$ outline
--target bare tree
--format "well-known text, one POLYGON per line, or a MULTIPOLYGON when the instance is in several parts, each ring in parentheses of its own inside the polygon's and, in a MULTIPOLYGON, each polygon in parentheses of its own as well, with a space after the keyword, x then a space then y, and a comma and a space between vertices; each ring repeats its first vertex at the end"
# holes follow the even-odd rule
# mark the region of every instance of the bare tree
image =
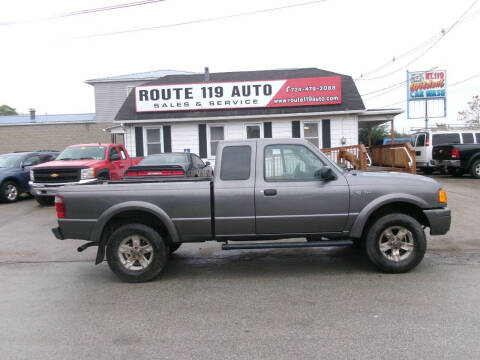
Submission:
POLYGON ((467 109, 466 109, 462 111, 458 112, 458 119, 464 121, 468 124, 473 125, 479 125, 480 123, 480 97, 478 94, 477 96, 473 96, 471 100, 467 102, 467 109))

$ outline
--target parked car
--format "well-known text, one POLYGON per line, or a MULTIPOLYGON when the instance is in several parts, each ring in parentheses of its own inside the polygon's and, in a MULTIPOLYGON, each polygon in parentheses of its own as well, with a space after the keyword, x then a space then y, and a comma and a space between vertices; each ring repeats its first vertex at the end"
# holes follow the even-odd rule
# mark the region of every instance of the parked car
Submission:
POLYGON ((53 151, 36 151, 32 152, 19 152, 0 155, 0 202, 15 202, 21 194, 29 191, 30 168, 35 165, 53 160, 60 153, 53 151))
POLYGON ((432 150, 433 146, 451 144, 480 144, 480 129, 453 129, 433 128, 426 131, 420 131, 412 135, 412 145, 415 149, 416 153, 416 159, 417 169, 419 169, 425 173, 431 173, 436 167, 432 157, 432 150))
POLYGON ((469 171, 473 177, 479 179, 480 177, 480 141, 476 144, 462 144, 433 146, 432 157, 436 166, 446 169, 449 174, 456 176, 460 176, 469 171))
POLYGON ((205 163, 196 154, 190 153, 175 152, 173 153, 168 153, 156 154, 145 157, 138 165, 128 168, 125 174, 125 179, 156 179, 168 177, 207 177, 212 176, 213 172, 209 162, 205 163))
POLYGON ((33 167, 30 173, 30 191, 40 205, 53 205, 54 197, 58 190, 65 185, 74 184, 79 184, 110 179, 114 180, 123 179, 124 173, 126 169, 138 163, 142 158, 131 158, 123 145, 118 144, 100 143, 94 144, 82 144, 69 146, 59 155, 55 161, 45 163, 33 167))
POLYGON ((213 178, 166 179, 154 182, 110 182, 64 187, 55 198, 59 227, 52 229, 58 239, 83 239, 90 241, 77 250, 81 251, 91 246, 98 246, 96 264, 101 263, 106 255, 110 269, 124 281, 139 282, 153 279, 163 270, 168 258, 168 253, 175 251, 184 242, 221 241, 223 250, 247 249, 349 246, 356 243, 365 247, 368 258, 382 271, 394 273, 405 272, 415 267, 422 259, 426 250, 424 227, 429 227, 431 236, 444 234, 449 230, 451 218, 445 191, 435 180, 423 176, 401 173, 377 173, 342 170, 310 142, 300 139, 261 139, 230 142, 219 142, 216 155, 216 170, 213 178), (308 241, 278 242, 273 240, 304 237, 308 241), (257 239, 272 241, 256 243, 241 243, 257 239))

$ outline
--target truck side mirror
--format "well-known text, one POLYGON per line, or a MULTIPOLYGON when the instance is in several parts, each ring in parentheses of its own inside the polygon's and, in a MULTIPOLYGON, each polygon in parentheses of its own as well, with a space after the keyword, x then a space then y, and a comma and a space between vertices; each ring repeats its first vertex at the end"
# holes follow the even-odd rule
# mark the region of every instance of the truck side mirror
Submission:
POLYGON ((331 168, 327 166, 324 166, 317 170, 316 170, 314 174, 315 178, 316 178, 327 181, 335 180, 336 178, 336 176, 331 168))
POLYGON ((209 166, 210 164, 210 163, 208 160, 206 163, 205 161, 205 166, 209 166))
POLYGON ((111 162, 120 160, 121 158, 119 154, 113 154, 110 156, 110 160, 111 162))

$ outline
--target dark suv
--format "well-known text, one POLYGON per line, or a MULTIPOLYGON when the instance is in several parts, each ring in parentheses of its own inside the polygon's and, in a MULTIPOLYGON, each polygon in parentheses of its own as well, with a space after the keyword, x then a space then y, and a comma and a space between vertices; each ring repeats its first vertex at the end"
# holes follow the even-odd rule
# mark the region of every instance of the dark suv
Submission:
POLYGON ((32 152, 18 152, 0 155, 0 202, 13 202, 17 201, 20 194, 29 191, 30 167, 42 163, 54 160, 59 154, 57 151, 34 151, 32 152))

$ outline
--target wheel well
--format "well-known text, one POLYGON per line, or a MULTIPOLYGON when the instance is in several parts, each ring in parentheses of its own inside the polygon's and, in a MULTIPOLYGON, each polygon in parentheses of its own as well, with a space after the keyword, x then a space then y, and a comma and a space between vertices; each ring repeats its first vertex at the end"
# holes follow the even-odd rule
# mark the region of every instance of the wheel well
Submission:
POLYGON ((98 176, 106 174, 109 178, 110 177, 110 173, 109 169, 101 169, 96 172, 96 177, 98 177, 98 176))
POLYGON ((153 214, 146 211, 136 210, 128 210, 115 215, 107 222, 103 229, 101 239, 104 244, 107 244, 109 238, 112 233, 118 228, 123 225, 130 223, 142 224, 148 226, 152 228, 156 231, 169 243, 171 243, 171 239, 168 232, 167 228, 159 218, 153 214))
POLYGON ((362 239, 365 239, 365 236, 369 229, 376 220, 381 217, 388 214, 399 213, 403 214, 408 215, 415 219, 422 225, 427 227, 430 226, 427 218, 420 207, 417 206, 410 203, 400 202, 396 202, 383 205, 374 211, 369 217, 363 229, 362 234, 362 239))

